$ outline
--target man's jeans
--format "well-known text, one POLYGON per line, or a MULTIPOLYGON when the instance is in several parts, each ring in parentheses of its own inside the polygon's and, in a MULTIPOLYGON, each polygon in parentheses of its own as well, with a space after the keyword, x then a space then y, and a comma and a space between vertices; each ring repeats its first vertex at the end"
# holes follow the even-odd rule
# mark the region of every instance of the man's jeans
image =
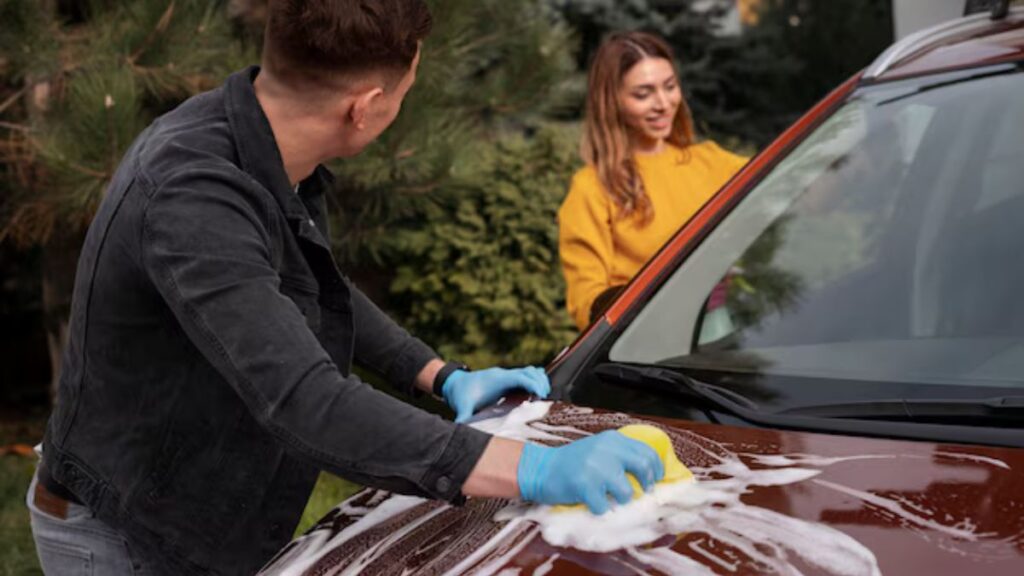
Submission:
POLYGON ((74 503, 67 503, 65 515, 62 506, 60 517, 41 510, 36 501, 38 478, 34 475, 27 495, 26 502, 31 514, 31 526, 38 556, 44 573, 48 576, 154 576, 154 572, 143 566, 142 559, 129 548, 126 539, 115 530, 95 517, 90 508, 74 503))

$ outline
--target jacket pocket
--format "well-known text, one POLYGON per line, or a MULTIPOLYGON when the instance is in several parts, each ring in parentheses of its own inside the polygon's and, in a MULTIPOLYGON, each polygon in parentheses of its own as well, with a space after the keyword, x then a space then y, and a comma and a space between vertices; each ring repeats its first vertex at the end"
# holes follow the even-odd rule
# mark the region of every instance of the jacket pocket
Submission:
POLYGON ((161 471, 163 477, 152 481, 153 488, 146 494, 146 507, 151 511, 158 511, 162 533, 171 535, 173 541, 190 546, 209 542, 215 549, 216 543, 226 541, 234 532, 247 524, 251 516, 256 513, 279 463, 281 450, 243 407, 232 414, 226 411, 222 426, 203 436, 203 442, 196 444, 176 443, 178 448, 169 465, 161 471))

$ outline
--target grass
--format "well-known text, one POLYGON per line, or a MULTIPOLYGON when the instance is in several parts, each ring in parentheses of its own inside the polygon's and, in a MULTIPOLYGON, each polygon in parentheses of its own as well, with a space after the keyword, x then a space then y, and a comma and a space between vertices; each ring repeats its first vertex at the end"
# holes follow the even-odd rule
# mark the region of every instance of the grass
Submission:
POLYGON ((25 576, 42 574, 36 555, 29 525, 29 516, 24 499, 35 465, 32 459, 16 456, 0 456, 0 576, 25 576))
POLYGON ((305 532, 330 510, 343 500, 360 490, 363 487, 331 474, 322 473, 307 504, 295 534, 297 536, 305 532))
MULTIPOLYGON (((24 500, 35 465, 34 458, 11 454, 5 455, 0 454, 0 576, 38 576, 42 574, 36 555, 29 524, 29 515, 24 500)), ((42 435, 45 419, 45 413, 23 414, 6 413, 0 415, 0 446, 16 443, 34 445, 42 435)))

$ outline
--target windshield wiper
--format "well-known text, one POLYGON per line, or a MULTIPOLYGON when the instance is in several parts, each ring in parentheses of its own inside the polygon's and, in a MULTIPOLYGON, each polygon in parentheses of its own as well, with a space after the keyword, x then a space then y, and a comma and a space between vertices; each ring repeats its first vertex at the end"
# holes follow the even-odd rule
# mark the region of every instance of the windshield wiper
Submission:
POLYGON ((636 387, 704 403, 716 410, 763 427, 808 431, 843 433, 867 436, 893 437, 946 442, 985 444, 1024 447, 1023 419, 1018 419, 1016 427, 990 427, 994 424, 1008 424, 1006 416, 1024 414, 1024 397, 1008 397, 979 400, 956 400, 922 401, 916 408, 921 416, 928 415, 925 422, 906 417, 907 405, 914 407, 915 400, 886 400, 878 402, 845 403, 808 407, 805 414, 798 408, 775 412, 765 412, 753 401, 725 388, 701 382, 681 372, 657 366, 620 363, 605 363, 595 367, 593 374, 606 383, 629 388, 636 387), (962 411, 992 411, 1000 416, 972 414, 971 418, 959 418, 960 422, 968 421, 975 425, 935 423, 943 414, 949 419, 949 412, 962 411))
POLYGON ((759 418, 758 405, 749 399, 727 389, 699 382, 677 371, 654 366, 617 363, 605 363, 595 367, 594 374, 599 378, 612 384, 623 386, 637 386, 650 390, 676 396, 687 396, 693 399, 702 401, 721 411, 746 419, 759 418))

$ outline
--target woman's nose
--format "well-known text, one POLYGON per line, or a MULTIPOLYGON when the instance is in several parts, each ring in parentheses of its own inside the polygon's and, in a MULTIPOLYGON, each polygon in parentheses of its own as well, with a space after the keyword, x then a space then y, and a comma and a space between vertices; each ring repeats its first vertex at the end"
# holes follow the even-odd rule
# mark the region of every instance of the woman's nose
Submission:
POLYGON ((659 91, 655 93, 654 105, 656 110, 661 111, 665 110, 667 107, 667 101, 668 103, 667 95, 663 91, 659 91))

